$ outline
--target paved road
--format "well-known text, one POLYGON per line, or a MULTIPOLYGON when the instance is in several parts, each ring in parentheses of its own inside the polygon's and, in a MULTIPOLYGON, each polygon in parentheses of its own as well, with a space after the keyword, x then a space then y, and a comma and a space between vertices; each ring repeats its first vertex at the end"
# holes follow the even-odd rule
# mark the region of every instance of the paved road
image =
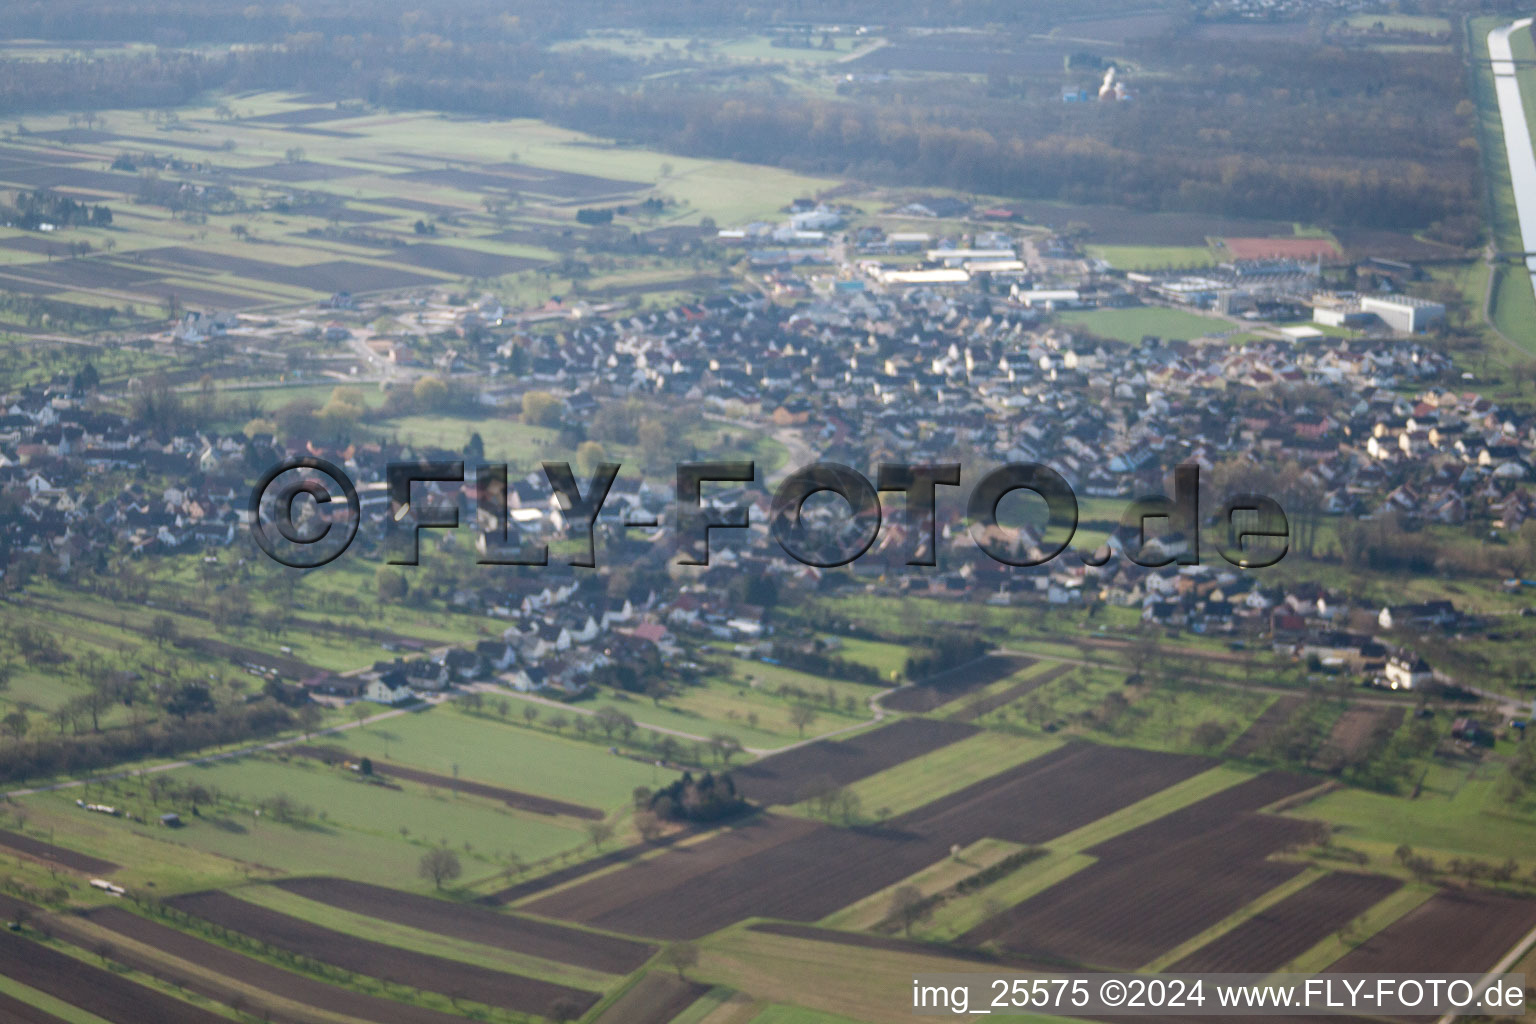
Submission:
MULTIPOLYGON (((1519 224, 1523 252, 1536 253, 1536 155, 1516 73, 1510 38, 1516 31, 1529 30, 1533 18, 1523 18, 1488 33, 1487 42, 1519 224)), ((1536 288, 1536 257, 1526 256, 1525 263, 1536 288)))

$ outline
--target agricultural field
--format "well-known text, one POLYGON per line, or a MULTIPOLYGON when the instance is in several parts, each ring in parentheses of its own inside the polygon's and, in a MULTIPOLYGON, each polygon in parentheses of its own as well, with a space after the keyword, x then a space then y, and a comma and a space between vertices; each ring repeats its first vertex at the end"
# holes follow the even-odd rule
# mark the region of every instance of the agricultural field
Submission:
MULTIPOLYGON (((915 971, 1485 971, 1536 928, 1536 796, 1509 702, 1438 686, 1390 695, 1287 647, 1286 608, 1311 621, 1421 648, 1446 677, 1529 694, 1531 533, 1483 517, 1525 482, 1462 452, 1348 465, 1362 416, 1459 423, 1468 445, 1530 447, 1519 354, 1479 345, 1481 303, 1516 348, 1536 352, 1536 297, 1507 258, 1517 236, 1483 40, 1495 19, 1370 12, 1264 20, 1064 2, 1019 5, 1009 25, 969 25, 961 4, 924 26, 914 8, 822 28, 787 8, 662 10, 640 4, 608 28, 572 11, 411 10, 347 36, 373 0, 339 11, 191 11, 144 43, 0 42, 12 95, 0 150, 0 757, 11 767, 0 819, 0 1020, 36 1024, 885 1024, 912 1018, 905 996, 915 971), (476 565, 467 486, 460 533, 423 533, 420 567, 392 569, 375 535, 320 573, 271 565, 248 539, 248 478, 301 451, 355 472, 374 524, 381 464, 415 459, 505 462, 520 477, 546 459, 622 463, 621 485, 671 489, 674 460, 752 460, 760 483, 819 457, 861 465, 861 443, 975 463, 1031 446, 1068 417, 1072 474, 1089 474, 1075 548, 1104 542, 1158 464, 1123 473, 1131 452, 1192 452, 1228 483, 1256 453, 1285 458, 1275 486, 1306 480, 1306 548, 1251 592, 1224 570, 1073 574, 1071 600, 1031 601, 1026 575, 993 568, 763 566, 742 544, 712 565, 686 568, 660 525, 604 520, 597 566, 568 564, 581 541, 550 528, 545 568, 476 565), (1124 274, 1274 257, 1322 263, 1321 289, 1383 287, 1371 256, 1425 264, 1389 287, 1452 300, 1448 327, 1407 342, 1364 328, 1297 345, 1293 374, 1233 373, 1207 396, 1242 428, 1211 430, 1188 396, 1275 343, 1272 325, 1160 306, 1124 274), (1465 511, 1400 517, 1445 557, 1417 576, 1356 565, 1364 529, 1332 511, 1423 492, 1431 468, 1439 490, 1488 474, 1465 511), (908 269, 963 258, 927 249, 1016 249, 1023 266, 906 290, 865 260, 908 269), (1266 154, 1260 132, 1299 121, 1289 75, 1330 98, 1305 149, 1266 154), (1451 598, 1465 622, 1441 632, 1369 626, 1377 607, 1451 598), (1094 308, 1034 317, 1008 292, 1023 279, 1082 290, 1094 308), (1471 93, 1394 125, 1393 96, 1426 97, 1465 56, 1471 93), (1103 379, 1041 366, 1066 332, 1114 363, 1103 379), (1491 222, 1479 237, 1468 184, 1475 151, 1485 160, 1491 222), (1454 722, 1498 709, 1488 746, 1454 722), (225 16, 263 43, 216 42, 225 16), (1126 90, 1089 100, 1112 64, 1126 90), (300 60, 304 87, 272 88, 300 60), (1154 595, 1192 599, 1181 620, 1154 595), (1112 450, 1113 480, 1087 465, 1112 450)), ((719 486, 703 497, 749 506, 753 541, 763 541, 760 492, 719 486)), ((946 491, 945 540, 965 536, 946 491)), ((523 491, 519 531, 540 522, 523 491)))
MULTIPOLYGON (((246 94, 218 107, 183 108, 168 131, 131 112, 102 111, 99 127, 87 132, 60 127, 62 119, 32 118, 0 148, 0 188, 64 188, 116 212, 110 225, 75 228, 66 243, 11 229, 0 230, 0 288, 40 298, 115 309, 121 325, 185 309, 228 312, 316 302, 340 291, 361 295, 501 281, 513 286, 560 273, 562 236, 591 244, 590 233, 573 220, 576 206, 633 204, 657 196, 663 207, 625 224, 638 232, 697 224, 702 217, 730 224, 773 213, 786 196, 820 191, 836 183, 748 165, 674 157, 623 148, 531 120, 471 121, 424 113, 384 113, 276 93, 246 94), (198 216, 183 219, 158 203, 156 187, 186 180, 210 197, 198 216)), ((661 293, 698 272, 642 259, 622 257, 575 287, 591 295, 661 293)))

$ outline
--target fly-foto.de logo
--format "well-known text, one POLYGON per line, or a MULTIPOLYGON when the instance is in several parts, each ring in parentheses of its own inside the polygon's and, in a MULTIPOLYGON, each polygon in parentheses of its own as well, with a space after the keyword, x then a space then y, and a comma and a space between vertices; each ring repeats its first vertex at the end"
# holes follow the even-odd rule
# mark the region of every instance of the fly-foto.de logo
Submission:
MULTIPOLYGON (((1274 566, 1289 550, 1289 522, 1277 501, 1248 492, 1225 497, 1212 514, 1203 514, 1199 466, 1183 465, 1174 470, 1172 495, 1148 495, 1128 502, 1105 542, 1073 550, 1080 520, 1079 500, 1065 478, 1054 469, 1038 463, 1011 463, 988 471, 972 486, 964 506, 964 529, 980 551, 997 562, 1014 567, 1041 566, 1070 551, 1086 565, 1101 566, 1118 554, 1143 567, 1200 564, 1202 530, 1222 559, 1241 569, 1274 566), (1003 509, 1014 495, 1028 508, 1003 509)), ((552 532, 565 539, 564 562, 576 567, 597 567, 596 525, 622 468, 619 463, 599 463, 584 486, 566 462, 541 463, 551 507, 559 508, 559 528, 553 531, 515 519, 509 506, 507 466, 482 463, 467 476, 464 461, 420 461, 389 463, 382 482, 389 506, 383 518, 385 560, 392 565, 418 565, 421 531, 460 529, 462 500, 471 497, 476 519, 478 562, 487 565, 548 566, 552 532)), ((851 564, 871 549, 888 517, 881 495, 898 502, 906 565, 937 566, 936 533, 946 492, 962 485, 959 463, 879 463, 874 481, 847 465, 820 461, 791 473, 777 485, 767 515, 768 533, 789 558, 821 569, 851 564)), ((248 513, 253 539, 269 557, 292 568, 315 568, 333 560, 351 546, 363 517, 357 487, 341 468, 315 457, 296 457, 273 466, 253 487, 248 513)), ((749 529, 753 505, 744 499, 721 503, 707 492, 734 493, 758 480, 752 461, 678 463, 671 520, 678 565, 708 566, 712 534, 749 529)), ((663 525, 654 517, 620 519, 625 528, 655 529, 663 525)))

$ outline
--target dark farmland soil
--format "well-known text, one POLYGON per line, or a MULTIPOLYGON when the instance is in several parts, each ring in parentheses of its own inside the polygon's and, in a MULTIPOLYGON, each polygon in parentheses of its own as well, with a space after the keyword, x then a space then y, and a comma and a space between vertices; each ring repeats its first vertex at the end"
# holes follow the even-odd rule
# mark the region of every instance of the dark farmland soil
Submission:
POLYGON ((1072 743, 893 819, 893 827, 938 839, 947 846, 952 843, 968 844, 986 836, 1021 843, 1042 843, 1072 831, 1204 771, 1217 762, 1206 758, 1084 743, 1072 743))
POLYGON ((809 795, 814 788, 827 784, 846 785, 975 734, 977 728, 957 723, 923 719, 906 719, 842 740, 823 740, 744 766, 731 772, 739 790, 748 800, 763 806, 793 804, 809 795))
POLYGON ((128 980, 113 972, 98 968, 6 930, 0 930, 0 974, 117 1024, 229 1024, 226 1019, 128 980))
POLYGON ((139 187, 139 180, 135 175, 122 174, 79 167, 44 166, 44 167, 11 169, 5 172, 4 180, 12 184, 35 188, 55 189, 64 188, 84 190, 109 195, 134 195, 139 187))
POLYGON ((71 870, 92 875, 106 874, 117 870, 119 866, 114 863, 41 841, 8 830, 0 830, 0 845, 9 849, 45 863, 52 863, 71 870))
POLYGON ((324 292, 349 291, 357 293, 438 283, 441 279, 398 267, 373 265, 353 260, 336 260, 301 266, 293 266, 226 254, 209 253, 180 246, 167 246, 131 254, 136 262, 160 263, 205 272, 209 268, 228 272, 257 281, 324 292))
POLYGON ((498 276, 541 265, 543 261, 526 257, 489 253, 447 245, 420 243, 405 246, 395 251, 390 258, 436 271, 458 275, 487 277, 498 276))
POLYGON ((712 839, 602 877, 532 904, 530 911, 573 919, 611 930, 666 939, 695 939, 753 915, 811 922, 945 857, 949 847, 944 843, 890 829, 849 829, 764 815, 776 833, 763 848, 752 852, 723 849, 728 840, 712 839), (692 853, 699 861, 684 861, 692 853))
POLYGON ((307 125, 364 116, 368 116, 366 111, 341 109, 334 107, 312 106, 244 119, 251 123, 274 125, 307 125))
MULTIPOLYGON (((974 949, 864 933, 845 932, 813 926, 778 922, 764 922, 750 925, 748 930, 805 940, 879 951, 920 955, 940 960, 955 960, 955 972, 973 973, 980 969, 975 964, 990 964, 1000 968, 1060 973, 1061 968, 1055 964, 990 950, 974 949)), ((1318 1017, 1266 1016, 1264 1024, 1364 1024, 1363 1019, 1338 1016, 1318 1017)), ((1196 1024, 1203 1018, 1138 1016, 1130 1019, 1106 1016, 1100 1019, 1133 1021, 1137 1024, 1196 1024)), ((1061 1013, 1062 1017, 1072 1017, 1071 1013, 1061 1013)))
POLYGON ((883 951, 905 953, 966 961, 970 963, 987 963, 1034 970, 1051 970, 1054 966, 1043 962, 987 950, 860 932, 847 932, 810 925, 781 922, 761 922, 748 926, 749 930, 794 938, 883 951))
POLYGON ((1033 659, 1020 656, 989 654, 970 662, 947 670, 882 699, 883 706, 890 710, 906 712, 925 712, 932 711, 968 693, 998 681, 1033 664, 1033 659))
POLYGON ((559 1000, 568 1000, 584 1012, 599 999, 596 993, 398 948, 348 935, 252 904, 220 892, 210 891, 172 898, 168 903, 178 909, 269 944, 359 974, 491 1005, 543 1015, 559 1000))
POLYGON ((1096 863, 1042 893, 987 921, 960 938, 965 943, 993 942, 1013 952, 1117 969, 1135 969, 1222 920, 1261 894, 1294 877, 1303 866, 1263 860, 1308 834, 1308 824, 1281 818, 1251 815, 1234 819, 1228 826, 1143 856, 1096 863))
POLYGON ((1369 939, 1327 969, 1336 973, 1474 973, 1488 970, 1536 925, 1536 900, 1474 889, 1446 889, 1369 939))
POLYGON ((686 980, 672 973, 652 970, 611 1004, 598 1018, 598 1024, 667 1024, 710 989, 709 985, 686 980))
MULTIPOLYGON (((116 907, 104 907, 89 913, 90 920, 127 938, 155 947, 174 957, 195 964, 293 1002, 381 1024, 449 1024, 461 1018, 332 985, 282 969, 116 907)), ((226 1003, 238 990, 193 978, 181 978, 181 984, 204 995, 226 1003)), ((145 958, 141 961, 119 949, 114 958, 136 968, 163 978, 170 974, 166 967, 145 958)), ((262 1007, 259 1016, 270 1016, 273 1021, 296 1021, 301 1019, 262 1007)), ((247 1009, 255 1013, 257 999, 247 1009)))
POLYGON ((1019 682, 995 694, 979 698, 953 713, 950 717, 952 721, 971 722, 1005 706, 1061 677, 1076 667, 1069 664, 1062 664, 1033 677, 1019 682))
POLYGON ((484 165, 484 169, 510 175, 531 182, 527 187, 530 191, 567 198, 593 198, 637 191, 650 188, 650 182, 609 178, 572 172, 559 171, 513 162, 504 162, 484 165))
POLYGON ((488 906, 504 906, 565 884, 579 878, 634 859, 656 848, 673 844, 692 833, 686 832, 665 837, 650 843, 644 842, 617 849, 597 857, 568 866, 527 881, 521 882, 479 898, 476 902, 488 906))
POLYGON ((987 836, 1028 843, 1055 838, 1208 767, 1205 759, 1077 743, 976 784, 878 827, 845 828, 765 814, 747 825, 537 900, 528 910, 621 932, 667 939, 696 938, 748 917, 759 916, 806 922, 816 920, 944 858, 953 844, 965 845, 987 836))
POLYGON ((277 881, 271 884, 304 897, 343 909, 422 930, 614 974, 627 974, 639 968, 655 952, 654 947, 620 938, 600 935, 545 922, 503 914, 475 905, 460 904, 338 878, 300 878, 277 881))
POLYGON ((1102 860, 1120 860, 1148 855, 1212 830, 1222 828, 1236 816, 1253 812, 1318 785, 1318 779, 1293 773, 1273 771, 1261 774, 1097 845, 1086 852, 1102 860))
MULTIPOLYGON (((600 820, 605 816, 601 810, 481 782, 444 776, 419 769, 374 761, 373 766, 374 774, 389 778, 397 778, 433 787, 456 791, 501 801, 515 808, 545 815, 563 815, 592 820, 600 820)), ((356 760, 356 756, 338 747, 321 747, 309 745, 301 745, 291 748, 295 753, 324 760, 331 760, 336 758, 356 760)))
POLYGON ((1401 887, 1401 881, 1383 876, 1338 872, 1329 874, 1246 921, 1168 968, 1173 972, 1267 972, 1277 970, 1401 887))
POLYGON ((366 168, 321 163, 312 161, 296 161, 241 169, 233 172, 236 176, 286 182, 326 180, 370 174, 374 172, 366 168))
MULTIPOLYGON (((790 843, 823 827, 803 819, 761 813, 734 827, 689 845, 673 848, 661 856, 557 892, 526 905, 526 909, 539 915, 596 924, 597 919, 635 901, 646 901, 658 895, 693 884, 694 880, 720 869, 728 869, 778 845, 790 843)), ((642 930, 633 934, 648 934, 642 930)))
POLYGON ((1295 712, 1304 702, 1305 698, 1298 695, 1284 695, 1274 701, 1230 744, 1225 753, 1228 757, 1239 758, 1251 757, 1260 751, 1271 735, 1288 721, 1295 712))
POLYGON ((138 285, 157 279, 159 274, 108 260, 102 257, 73 259, 58 259, 34 263, 14 264, 7 267, 8 272, 18 276, 61 287, 103 287, 131 289, 138 285))
POLYGON ((15 1024, 65 1024, 61 1019, 6 995, 0 993, 0 1019, 15 1024))

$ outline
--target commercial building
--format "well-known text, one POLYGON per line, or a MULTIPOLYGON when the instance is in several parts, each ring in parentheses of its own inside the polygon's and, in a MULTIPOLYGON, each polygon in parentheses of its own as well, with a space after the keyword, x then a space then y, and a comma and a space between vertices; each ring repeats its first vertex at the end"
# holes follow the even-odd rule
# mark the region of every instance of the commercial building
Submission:
POLYGON ((1444 320, 1445 308, 1444 304, 1428 300, 1404 295, 1376 296, 1367 295, 1360 299, 1361 310, 1374 314, 1389 327, 1395 331, 1407 334, 1419 333, 1444 320))

